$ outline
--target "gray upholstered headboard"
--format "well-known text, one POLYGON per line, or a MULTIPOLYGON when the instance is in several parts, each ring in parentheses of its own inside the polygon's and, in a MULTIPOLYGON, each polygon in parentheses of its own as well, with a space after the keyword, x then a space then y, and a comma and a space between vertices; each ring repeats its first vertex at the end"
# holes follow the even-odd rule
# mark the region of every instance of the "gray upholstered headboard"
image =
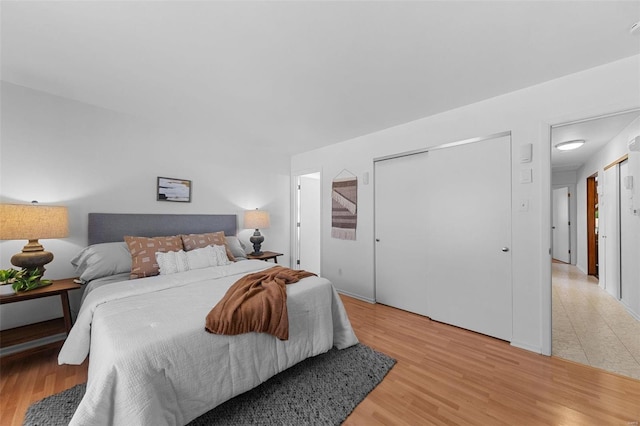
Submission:
POLYGON ((204 215, 152 214, 124 214, 102 213, 89 213, 88 234, 88 245, 109 242, 122 242, 125 235, 140 236, 148 237, 224 231, 227 236, 236 235, 237 229, 237 222, 236 215, 204 215))

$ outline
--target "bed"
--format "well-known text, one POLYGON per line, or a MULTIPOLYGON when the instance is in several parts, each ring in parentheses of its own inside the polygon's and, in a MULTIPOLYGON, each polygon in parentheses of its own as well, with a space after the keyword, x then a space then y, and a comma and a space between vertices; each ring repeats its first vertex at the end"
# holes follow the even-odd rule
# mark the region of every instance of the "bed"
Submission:
MULTIPOLYGON (((70 425, 183 425, 220 404, 254 387, 306 358, 322 354, 334 346, 341 350, 358 342, 339 297, 329 280, 316 276, 305 278, 286 288, 289 325, 289 340, 280 340, 268 334, 255 332, 232 336, 211 334, 204 330, 205 317, 230 286, 246 274, 271 268, 274 264, 256 260, 242 260, 227 264, 129 280, 125 272, 106 267, 111 275, 89 280, 77 319, 59 354, 59 364, 80 364, 89 356, 87 389, 70 425), (102 278, 103 284, 91 286, 102 278)), ((103 245, 116 246, 126 235, 165 236, 223 231, 231 237, 236 233, 236 215, 132 215, 90 214, 89 248, 103 245)))

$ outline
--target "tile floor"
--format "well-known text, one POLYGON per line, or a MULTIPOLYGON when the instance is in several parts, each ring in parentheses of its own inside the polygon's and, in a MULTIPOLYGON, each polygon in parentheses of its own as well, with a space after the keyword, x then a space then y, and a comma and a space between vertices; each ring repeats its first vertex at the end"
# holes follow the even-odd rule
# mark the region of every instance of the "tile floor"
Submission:
POLYGON ((640 380, 640 322, 632 317, 626 310, 623 305, 599 287, 595 278, 584 274, 574 266, 555 262, 552 265, 552 306, 553 310, 552 331, 552 355, 606 370, 640 380))

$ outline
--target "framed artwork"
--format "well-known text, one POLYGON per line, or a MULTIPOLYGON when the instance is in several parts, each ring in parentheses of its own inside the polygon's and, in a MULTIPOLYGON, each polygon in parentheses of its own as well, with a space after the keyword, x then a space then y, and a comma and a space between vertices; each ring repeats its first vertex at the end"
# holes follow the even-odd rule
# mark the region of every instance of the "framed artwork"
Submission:
POLYGON ((157 201, 187 202, 191 202, 191 192, 192 184, 191 180, 180 179, 164 177, 157 177, 157 201))

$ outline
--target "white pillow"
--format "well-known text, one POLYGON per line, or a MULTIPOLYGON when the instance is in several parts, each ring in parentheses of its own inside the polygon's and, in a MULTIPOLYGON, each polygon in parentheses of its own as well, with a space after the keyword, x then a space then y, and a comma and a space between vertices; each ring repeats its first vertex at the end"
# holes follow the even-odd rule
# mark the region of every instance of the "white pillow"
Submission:
MULTIPOLYGON (((205 247, 196 249, 186 252, 186 258, 189 269, 198 269, 205 268, 211 266, 218 266, 217 262, 211 246, 207 246, 205 247)), ((225 252, 225 258, 226 256, 226 250, 225 252)))
POLYGON ((161 275, 173 274, 178 272, 182 272, 194 269, 199 269, 214 266, 223 266, 233 263, 228 259, 225 246, 219 245, 214 245, 192 250, 187 252, 183 251, 157 252, 155 254, 159 269, 161 275))
POLYGON ((226 236, 225 238, 227 242, 228 246, 232 253, 234 257, 239 258, 246 258, 246 252, 241 242, 237 236, 226 236))
POLYGON ((232 263, 229 259, 226 252, 226 247, 221 245, 215 245, 211 246, 207 246, 211 249, 212 256, 214 259, 215 265, 211 266, 221 266, 228 265, 232 263))
POLYGON ((160 275, 172 274, 189 270, 189 266, 186 253, 182 250, 177 251, 161 252, 154 253, 159 267, 160 275))
POLYGON ((71 264, 76 267, 76 272, 82 281, 86 282, 103 277, 131 271, 132 264, 131 255, 125 242, 113 242, 111 243, 102 243, 89 246, 83 249, 71 260, 71 264))

